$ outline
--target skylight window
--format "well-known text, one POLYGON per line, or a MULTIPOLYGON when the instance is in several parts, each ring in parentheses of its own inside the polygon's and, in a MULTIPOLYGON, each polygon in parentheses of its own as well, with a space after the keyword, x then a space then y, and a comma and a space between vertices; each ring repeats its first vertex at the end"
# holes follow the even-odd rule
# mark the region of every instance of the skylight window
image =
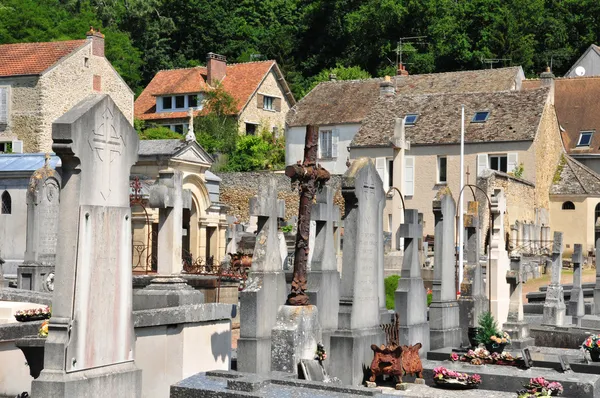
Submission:
POLYGON ((472 120, 473 123, 482 123, 486 122, 489 117, 489 111, 478 111, 480 112, 476 112, 472 120))
POLYGON ((405 117, 405 124, 406 126, 410 126, 415 125, 418 119, 419 115, 417 114, 407 114, 405 117))
POLYGON ((577 147, 588 147, 590 146, 593 133, 592 131, 585 131, 580 133, 579 142, 578 140, 577 147))

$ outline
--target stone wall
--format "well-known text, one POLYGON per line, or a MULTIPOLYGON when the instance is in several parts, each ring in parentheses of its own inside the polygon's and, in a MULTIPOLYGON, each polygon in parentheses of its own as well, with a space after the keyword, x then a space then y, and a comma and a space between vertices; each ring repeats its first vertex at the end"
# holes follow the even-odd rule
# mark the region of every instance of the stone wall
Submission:
MULTIPOLYGON (((228 215, 236 216, 240 221, 244 222, 249 220, 249 199, 257 194, 258 187, 263 179, 272 174, 277 179, 278 185, 278 199, 285 199, 286 220, 298 215, 298 208, 299 196, 297 190, 292 191, 290 179, 282 173, 260 172, 234 172, 230 173, 221 172, 216 173, 222 180, 220 186, 221 191, 220 196, 221 202, 229 206, 228 215)), ((341 176, 332 176, 329 182, 336 190, 335 199, 336 204, 340 206, 341 215, 343 213, 343 200, 340 189, 341 185, 341 176)))
POLYGON ((40 100, 40 94, 37 76, 29 76, 25 77, 12 77, 0 79, 0 86, 10 86, 9 93, 9 115, 8 126, 0 126, 0 141, 10 141, 15 138, 23 141, 24 151, 32 151, 36 146, 36 141, 41 132, 42 114, 40 100))

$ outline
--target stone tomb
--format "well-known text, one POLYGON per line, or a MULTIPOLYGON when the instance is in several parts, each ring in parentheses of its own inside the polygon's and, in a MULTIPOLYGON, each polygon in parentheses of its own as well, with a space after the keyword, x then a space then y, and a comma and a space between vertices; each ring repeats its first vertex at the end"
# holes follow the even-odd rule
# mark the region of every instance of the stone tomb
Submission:
POLYGON ((525 281, 524 276, 523 268, 520 256, 512 256, 511 261, 510 270, 507 274, 506 279, 510 286, 510 297, 509 312, 507 317, 507 321, 502 327, 504 331, 508 332, 511 337, 511 348, 520 349, 534 345, 534 339, 530 337, 529 330, 529 325, 524 321, 522 291, 522 286, 525 281))
POLYGON ((551 278, 551 282, 547 289, 545 303, 544 302, 542 324, 558 326, 563 326, 565 322, 566 306, 564 300, 563 288, 560 282, 561 278, 563 245, 563 236, 562 232, 554 232, 554 238, 552 255, 551 278))
POLYGON ((369 367, 373 356, 370 346, 374 344, 380 345, 385 342, 384 334, 379 325, 380 319, 378 253, 380 241, 378 237, 382 232, 375 220, 380 216, 379 203, 384 194, 382 182, 371 159, 361 158, 354 161, 342 178, 342 194, 345 201, 343 266, 338 323, 338 328, 331 338, 330 358, 331 362, 330 367, 332 374, 348 385, 362 384, 364 377, 363 369, 369 367))
POLYGON ((44 369, 39 378, 32 383, 32 397, 141 397, 141 371, 136 368, 133 355, 134 335, 132 316, 131 225, 129 199, 129 177, 131 167, 137 159, 139 140, 136 132, 108 95, 91 95, 55 121, 53 125, 53 149, 62 160, 63 184, 61 193, 59 231, 56 264, 56 279, 53 297, 53 314, 45 347, 44 369))

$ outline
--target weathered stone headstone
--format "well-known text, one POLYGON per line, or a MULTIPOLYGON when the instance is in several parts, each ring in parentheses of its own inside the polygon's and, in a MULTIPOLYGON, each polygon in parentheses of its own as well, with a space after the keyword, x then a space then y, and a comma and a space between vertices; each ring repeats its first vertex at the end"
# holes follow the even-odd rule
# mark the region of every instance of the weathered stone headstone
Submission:
POLYGON ((582 265, 583 261, 582 244, 574 244, 574 251, 572 256, 573 272, 573 284, 572 286, 569 304, 569 315, 572 315, 573 324, 581 327, 581 320, 585 314, 584 299, 582 285, 582 265))
POLYGON ((522 286, 524 282, 523 277, 523 268, 520 256, 512 256, 511 259, 510 269, 506 276, 506 280, 510 287, 510 299, 509 310, 507 318, 507 322, 503 324, 503 330, 509 333, 511 337, 511 348, 520 349, 530 346, 534 344, 534 339, 529 336, 529 325, 524 320, 523 309, 522 286))
POLYGON ((332 336, 330 352, 331 362, 330 366, 332 374, 340 378, 344 384, 357 385, 363 382, 363 367, 369 368, 372 358, 371 344, 381 344, 385 342, 384 334, 379 326, 380 315, 379 310, 378 279, 379 275, 377 259, 380 241, 377 236, 383 232, 374 221, 379 215, 379 203, 384 194, 383 185, 372 160, 365 157, 354 161, 342 178, 342 192, 345 202, 343 263, 338 329, 332 336))
POLYGON ((191 195, 189 190, 183 190, 182 171, 173 169, 160 170, 157 183, 153 185, 150 191, 149 200, 150 206, 159 209, 158 245, 157 266, 157 272, 161 275, 167 275, 180 274, 182 270, 182 238, 183 208, 191 208, 191 195))
POLYGON ((419 220, 418 210, 408 208, 405 212, 405 223, 401 224, 399 230, 399 236, 404 238, 404 254, 401 274, 395 294, 395 309, 399 316, 399 345, 414 345, 418 343, 422 343, 421 355, 425 355, 429 351, 430 333, 427 318, 427 295, 421 274, 421 266, 419 260, 419 252, 418 243, 423 234, 423 227, 419 220))
POLYGON ((564 324, 566 309, 564 298, 563 288, 561 284, 562 258, 563 248, 563 236, 562 232, 554 232, 554 238, 552 254, 551 277, 551 282, 547 289, 545 301, 543 309, 543 315, 542 324, 561 326, 564 324))
POLYGON ((250 214, 257 218, 257 231, 255 247, 252 260, 252 266, 249 273, 245 289, 240 292, 240 337, 238 341, 238 370, 243 372, 260 373, 267 373, 271 371, 271 332, 276 323, 279 306, 286 300, 286 285, 279 248, 278 229, 278 219, 284 216, 284 201, 277 199, 277 182, 274 177, 270 177, 259 185, 258 195, 250 200, 250 214))
POLYGON ((459 321, 459 307, 456 295, 454 242, 455 234, 455 221, 456 205, 449 188, 442 188, 437 194, 433 202, 433 209, 435 222, 434 233, 434 272, 432 300, 429 309, 430 331, 430 345, 432 350, 447 347, 461 347, 461 331, 459 321))
MULTIPOLYGON (((338 322, 340 291, 340 276, 337 270, 337 261, 334 238, 334 223, 339 220, 339 207, 333 203, 334 190, 329 186, 324 186, 321 192, 318 192, 316 202, 312 207, 311 217, 315 222, 315 237, 313 254, 311 268, 308 274, 308 286, 307 293, 311 303, 318 307, 320 324, 322 329, 322 342, 327 351, 330 347, 330 338, 337 328, 338 322)), ((326 366, 331 362, 326 360, 326 366)))
POLYGON ((98 396, 141 397, 141 371, 135 367, 133 352, 134 336, 132 319, 131 226, 129 198, 129 179, 131 166, 137 161, 139 140, 136 132, 108 95, 92 95, 82 101, 53 123, 53 149, 62 160, 63 185, 61 191, 59 233, 57 245, 55 290, 53 296, 53 312, 45 345, 44 368, 39 378, 32 382, 32 397, 75 397, 98 396))
POLYGON ((595 315, 600 315, 600 257, 600 237, 596 241, 595 251, 596 257, 595 256, 596 268, 596 281, 593 294, 594 302, 594 307, 593 305, 595 315))
POLYGON ((524 221, 523 226, 523 241, 522 243, 523 251, 528 254, 532 253, 531 241, 531 237, 530 235, 531 231, 530 224, 524 221))
POLYGON ((504 217, 506 210, 506 201, 503 189, 495 189, 491 199, 492 203, 492 207, 493 227, 491 241, 491 268, 488 274, 488 283, 491 284, 491 311, 499 325, 504 324, 507 320, 510 296, 510 289, 509 285, 506 281, 506 275, 509 270, 510 261, 505 246, 504 223, 504 217))
POLYGON ((518 247, 518 242, 519 238, 518 234, 519 226, 518 227, 519 222, 515 220, 515 224, 514 224, 510 226, 511 231, 510 240, 511 238, 510 245, 510 249, 511 253, 516 252, 518 247))
POLYGON ((480 315, 488 309, 488 301, 484 290, 482 269, 480 262, 479 206, 479 203, 475 201, 470 201, 467 206, 468 210, 464 218, 464 222, 466 230, 466 256, 467 264, 465 267, 464 278, 461 284, 461 294, 459 299, 461 336, 462 342, 465 345, 469 343, 468 334, 469 327, 476 327, 480 315))
POLYGON ((59 197, 61 178, 60 174, 49 166, 50 155, 46 153, 46 161, 44 166, 34 172, 30 179, 26 197, 27 205, 27 220, 26 249, 24 257, 24 263, 18 267, 18 288, 23 289, 49 292, 53 290, 54 282, 54 270, 56 259, 56 248, 58 233, 59 197))

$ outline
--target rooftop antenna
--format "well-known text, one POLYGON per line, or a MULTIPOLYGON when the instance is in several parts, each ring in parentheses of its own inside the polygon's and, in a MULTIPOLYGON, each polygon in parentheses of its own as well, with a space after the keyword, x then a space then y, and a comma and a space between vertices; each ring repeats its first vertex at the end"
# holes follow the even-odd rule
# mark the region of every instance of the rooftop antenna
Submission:
POLYGON ((483 63, 489 63, 490 65, 490 69, 493 69, 493 64, 498 63, 502 61, 510 61, 513 59, 509 58, 482 58, 479 60, 483 63))
POLYGON ((396 68, 398 68, 400 64, 404 64, 403 61, 403 52, 412 51, 417 51, 412 48, 405 48, 405 44, 426 44, 418 40, 427 38, 427 36, 413 36, 411 37, 402 37, 398 40, 396 49, 393 51, 396 52, 396 68))
POLYGON ((253 60, 259 60, 264 57, 263 56, 263 55, 258 53, 256 54, 250 54, 250 59, 253 60))

